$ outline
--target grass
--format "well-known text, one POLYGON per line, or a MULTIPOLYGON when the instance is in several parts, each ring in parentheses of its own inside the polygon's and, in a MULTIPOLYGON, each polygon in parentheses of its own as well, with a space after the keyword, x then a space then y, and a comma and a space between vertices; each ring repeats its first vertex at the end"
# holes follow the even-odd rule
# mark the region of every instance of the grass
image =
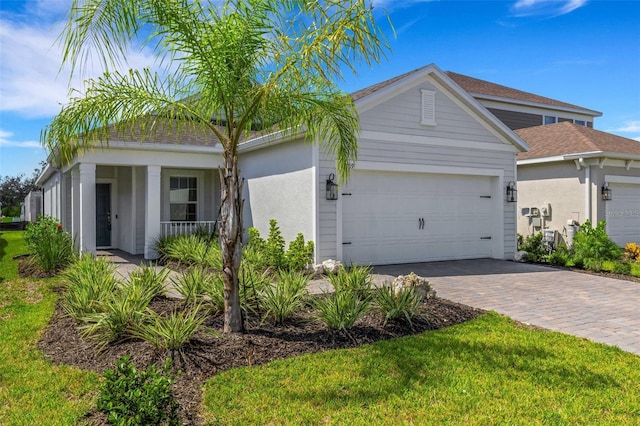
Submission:
POLYGON ((637 424, 640 419, 640 391, 637 385, 640 380, 640 357, 603 345, 559 333, 524 329, 507 318, 490 312, 471 322, 450 328, 349 350, 333 351, 275 362, 263 366, 230 370, 211 379, 206 384, 204 406, 208 424, 471 424, 611 424, 637 424))
POLYGON ((7 231, 0 234, 0 243, 3 247, 4 254, 0 260, 0 275, 5 279, 0 282, 0 377, 0 425, 32 425, 36 424, 59 425, 74 425, 90 409, 97 394, 98 376, 72 367, 54 366, 45 360, 37 347, 37 342, 52 315, 57 297, 52 288, 59 284, 55 279, 37 280, 17 279, 17 262, 11 258, 17 254, 22 254, 24 249, 22 231, 7 231))

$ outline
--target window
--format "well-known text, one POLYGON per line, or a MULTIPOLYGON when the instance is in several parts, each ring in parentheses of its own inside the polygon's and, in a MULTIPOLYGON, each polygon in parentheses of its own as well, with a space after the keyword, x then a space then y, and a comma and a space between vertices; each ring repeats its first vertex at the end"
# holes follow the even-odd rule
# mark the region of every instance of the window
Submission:
POLYGON ((433 91, 423 89, 421 90, 422 100, 422 104, 421 125, 436 126, 435 117, 435 92, 433 91))
POLYGON ((584 120, 579 120, 575 119, 574 121, 573 119, 574 124, 582 126, 586 126, 586 121, 584 120))
POLYGON ((170 192, 169 196, 170 210, 170 221, 197 221, 197 177, 170 177, 170 192))
POLYGON ((554 116, 547 116, 545 115, 543 120, 543 124, 546 125, 553 124, 558 122, 558 117, 554 116))

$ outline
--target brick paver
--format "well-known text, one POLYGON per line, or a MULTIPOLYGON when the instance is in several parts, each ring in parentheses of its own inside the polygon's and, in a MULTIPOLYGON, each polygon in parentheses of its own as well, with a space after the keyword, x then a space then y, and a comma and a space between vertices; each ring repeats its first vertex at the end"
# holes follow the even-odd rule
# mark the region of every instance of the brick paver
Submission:
POLYGON ((412 272, 428 278, 439 297, 487 310, 494 310, 518 321, 612 345, 640 355, 640 284, 632 282, 535 265, 488 259, 453 261, 375 267, 374 272, 381 275, 395 276, 412 272))

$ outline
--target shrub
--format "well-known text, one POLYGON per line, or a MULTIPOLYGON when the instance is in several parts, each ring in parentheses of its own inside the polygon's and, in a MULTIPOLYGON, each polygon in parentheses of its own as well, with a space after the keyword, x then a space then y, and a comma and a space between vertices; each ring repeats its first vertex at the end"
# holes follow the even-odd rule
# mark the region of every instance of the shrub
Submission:
POLYGON ((268 267, 275 271, 286 268, 285 243, 280 230, 275 219, 270 219, 270 229, 268 239, 266 240, 265 249, 266 258, 268 267))
POLYGON ((548 254, 547 250, 542 243, 543 235, 541 232, 530 235, 523 239, 521 235, 518 236, 518 250, 527 252, 526 260, 530 262, 540 262, 544 256, 548 254))
POLYGON ((41 216, 37 222, 29 223, 26 228, 25 237, 26 245, 33 255, 36 265, 46 272, 56 271, 65 267, 70 264, 74 257, 73 246, 73 240, 70 234, 62 229, 62 225, 55 218, 48 216, 41 216))
POLYGON ((133 331, 132 335, 149 343, 157 350, 169 350, 174 351, 179 350, 184 345, 189 342, 195 333, 207 318, 201 314, 200 305, 185 312, 178 312, 174 311, 165 317, 161 316, 154 312, 149 310, 146 315, 144 321, 133 331))
POLYGON ((110 343, 129 338, 141 324, 149 304, 154 294, 150 289, 145 287, 138 281, 132 281, 113 292, 106 297, 99 312, 87 314, 81 319, 84 323, 80 328, 83 334, 95 342, 101 348, 110 343))
POLYGON ((271 284, 270 276, 268 272, 254 268, 252 265, 243 264, 241 266, 239 273, 239 286, 241 303, 245 312, 257 312, 260 307, 260 294, 265 288, 271 284))
POLYGON ((63 274, 66 284, 66 290, 62 298, 63 309, 78 322, 88 315, 104 311, 104 305, 106 301, 118 288, 118 282, 115 276, 115 266, 103 258, 98 258, 85 254, 76 260, 63 274))
POLYGON ((632 266, 632 264, 628 262, 614 262, 614 266, 612 272, 615 273, 619 274, 630 275, 632 266))
POLYGON ((632 276, 640 278, 640 263, 634 263, 630 265, 630 273, 632 276))
POLYGON ((267 285, 259 294, 259 303, 265 312, 264 319, 271 315, 277 324, 281 324, 297 310, 303 306, 304 302, 304 298, 307 293, 306 288, 308 284, 309 280, 308 276, 299 272, 287 272, 281 271, 277 276, 277 281, 273 284, 267 285))
POLYGON ((175 289, 183 298, 184 303, 187 305, 194 305, 200 303, 205 293, 205 289, 211 286, 211 281, 214 280, 214 274, 207 271, 206 267, 200 266, 193 266, 181 274, 176 278, 172 278, 171 281, 175 289))
POLYGON ((329 275, 329 280, 336 292, 346 292, 344 291, 354 292, 358 297, 363 298, 367 297, 370 293, 372 285, 371 271, 371 267, 365 266, 352 265, 349 269, 342 268, 335 274, 329 275))
POLYGON ((163 261, 174 261, 187 266, 191 266, 198 265, 203 266, 207 265, 221 270, 222 258, 219 245, 209 237, 196 234, 166 237, 162 238, 156 243, 156 247, 163 261))
POLYGON ((625 253, 630 260, 635 261, 640 261, 640 245, 634 242, 630 242, 625 245, 625 253))
POLYGON ((248 240, 243 250, 243 262, 250 265, 254 268, 260 270, 267 270, 273 273, 282 270, 303 271, 306 265, 313 261, 314 245, 312 241, 305 242, 303 234, 299 233, 294 240, 290 242, 289 248, 285 253, 285 242, 275 219, 271 219, 269 235, 267 240, 262 239, 259 232, 256 228, 248 228, 248 240))
POLYGON ((303 234, 299 233, 294 241, 290 242, 288 251, 285 256, 288 269, 294 271, 300 271, 304 270, 306 265, 313 263, 314 245, 312 241, 305 243, 303 234))
POLYGON ((166 280, 169 274, 169 270, 165 268, 158 270, 154 266, 148 265, 142 265, 130 273, 128 278, 130 283, 135 283, 147 289, 152 294, 152 298, 155 297, 164 295, 166 288, 166 280))
POLYGON ((130 357, 123 357, 116 364, 116 368, 105 372, 105 380, 100 390, 100 394, 97 403, 97 408, 106 413, 110 424, 121 425, 179 425, 178 406, 171 392, 171 385, 174 379, 169 373, 170 359, 160 371, 153 365, 145 370, 139 371, 130 361, 130 357))
POLYGON ((553 265, 562 266, 569 266, 568 263, 571 257, 569 249, 562 243, 558 245, 555 251, 552 252, 545 256, 544 260, 553 265))
POLYGON ((217 314, 224 312, 224 283, 221 274, 214 274, 211 279, 204 281, 202 288, 202 291, 205 297, 202 302, 212 313, 217 314))
POLYGON ((614 242, 610 239, 606 233, 605 228, 606 222, 600 221, 595 229, 588 220, 579 228, 574 237, 572 250, 574 260, 577 265, 581 263, 584 268, 594 270, 598 270, 602 267, 602 262, 608 260, 619 260, 624 251, 614 242))
POLYGON ((390 320, 403 318, 411 325, 412 319, 418 311, 422 298, 420 294, 416 291, 414 287, 407 288, 397 291, 393 288, 389 286, 383 286, 374 292, 373 300, 376 306, 385 316, 384 325, 390 320))
POLYGON ((312 305, 317 311, 317 318, 331 329, 338 330, 345 330, 353 327, 356 321, 369 312, 371 308, 370 297, 361 299, 356 292, 348 291, 336 291, 335 293, 312 299, 312 305))

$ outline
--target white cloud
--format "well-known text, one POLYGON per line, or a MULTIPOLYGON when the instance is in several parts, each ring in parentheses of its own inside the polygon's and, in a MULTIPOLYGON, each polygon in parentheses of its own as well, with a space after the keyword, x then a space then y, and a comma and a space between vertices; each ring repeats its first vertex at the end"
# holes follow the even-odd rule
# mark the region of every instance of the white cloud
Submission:
POLYGON ((29 148, 42 148, 41 144, 37 141, 18 141, 10 140, 14 133, 0 129, 0 147, 6 147, 29 148))
POLYGON ((614 129, 614 131, 620 132, 631 133, 640 132, 640 120, 630 120, 632 121, 627 121, 622 125, 624 126, 614 129))
POLYGON ((518 0, 511 6, 511 14, 517 17, 540 16, 554 17, 570 13, 586 5, 589 0, 518 0))
MULTIPOLYGON (((11 111, 28 118, 49 117, 58 113, 61 107, 68 99, 69 87, 83 89, 82 79, 78 77, 69 82, 69 68, 60 69, 62 58, 61 48, 56 40, 63 27, 61 20, 62 13, 68 6, 66 1, 50 1, 39 0, 31 7, 24 7, 31 15, 14 15, 4 14, 0 15, 0 54, 0 93, 2 100, 0 104, 0 111, 11 111), (41 18, 47 16, 47 21, 41 18)), ((155 59, 151 53, 134 51, 128 57, 129 67, 140 68, 153 65, 155 59)), ((96 76, 101 72, 95 67, 86 77, 96 76)))

